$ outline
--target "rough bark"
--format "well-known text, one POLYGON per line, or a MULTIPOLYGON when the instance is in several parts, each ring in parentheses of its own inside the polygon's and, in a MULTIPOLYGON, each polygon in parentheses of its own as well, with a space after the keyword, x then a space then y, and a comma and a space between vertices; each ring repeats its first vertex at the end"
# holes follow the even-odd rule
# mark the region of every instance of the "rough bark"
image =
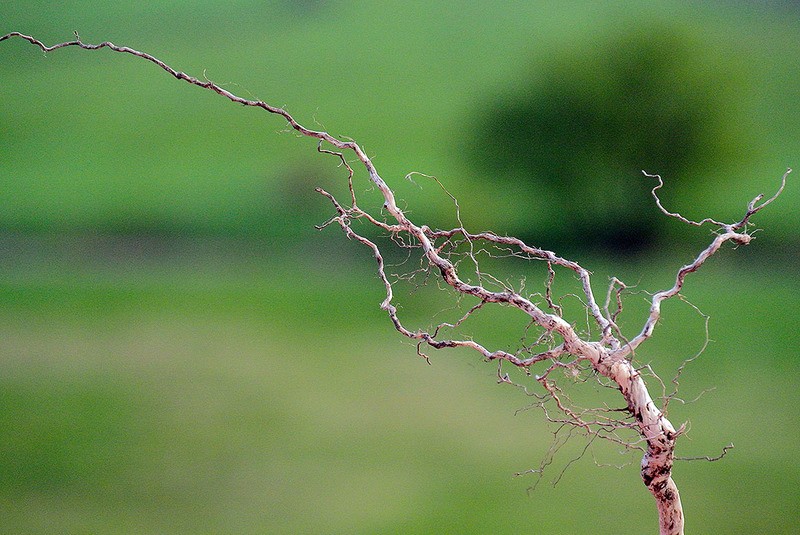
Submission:
POLYGON ((671 423, 655 405, 649 394, 646 386, 639 373, 634 370, 630 361, 615 362, 611 367, 612 379, 620 386, 620 390, 628 404, 628 409, 635 419, 646 442, 646 451, 641 462, 641 474, 644 483, 656 500, 659 515, 660 535, 676 535, 683 534, 684 520, 682 506, 678 489, 671 476, 674 458, 675 442, 681 431, 676 431, 671 423))

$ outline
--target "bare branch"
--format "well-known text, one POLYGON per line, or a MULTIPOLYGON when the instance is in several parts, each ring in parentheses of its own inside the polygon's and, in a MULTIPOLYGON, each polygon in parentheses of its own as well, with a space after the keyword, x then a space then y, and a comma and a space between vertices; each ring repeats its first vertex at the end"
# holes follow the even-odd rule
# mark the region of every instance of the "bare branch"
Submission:
POLYGON ((780 186, 774 195, 767 200, 760 204, 756 204, 763 198, 764 194, 760 194, 753 199, 748 205, 748 209, 744 217, 738 222, 731 226, 734 229, 739 229, 745 227, 748 223, 750 217, 771 203, 779 197, 785 188, 788 175, 792 172, 792 168, 787 168, 786 172, 783 174, 780 186))
MULTIPOLYGON (((676 398, 681 373, 696 356, 686 360, 678 369, 672 382, 675 388, 668 395, 663 382, 648 366, 636 369, 631 361, 636 348, 651 336, 661 316, 661 302, 680 295, 687 275, 696 271, 727 242, 749 244, 752 238, 746 229, 752 216, 774 201, 783 192, 790 169, 785 172, 777 192, 764 202, 761 194, 749 203, 743 218, 729 225, 711 218, 695 221, 665 209, 657 193, 665 184, 659 175, 643 174, 658 181, 651 193, 661 213, 691 226, 714 225, 717 231, 711 243, 690 262, 679 269, 672 287, 652 295, 650 309, 640 333, 627 341, 616 322, 623 310, 623 292, 629 287, 615 277, 610 280, 603 309, 597 304, 591 284, 591 273, 579 264, 515 238, 490 232, 470 233, 464 226, 458 201, 435 176, 409 172, 408 179, 416 175, 434 180, 453 202, 458 226, 449 230, 435 230, 431 226, 415 224, 397 204, 393 190, 387 185, 362 147, 351 139, 334 137, 326 131, 306 128, 284 109, 259 100, 241 98, 205 77, 201 80, 173 68, 152 55, 106 41, 96 45, 84 43, 76 33, 75 40, 48 46, 29 35, 13 32, 0 37, 0 42, 17 36, 46 52, 72 46, 87 50, 107 49, 141 58, 157 66, 179 80, 216 93, 237 104, 258 108, 283 118, 296 133, 318 140, 317 152, 335 157, 347 172, 350 206, 343 206, 332 194, 321 188, 315 190, 330 201, 336 214, 317 228, 325 228, 336 222, 347 237, 371 249, 385 293, 381 306, 398 332, 417 343, 417 353, 430 362, 422 348, 466 348, 478 352, 486 361, 498 360, 497 381, 522 388, 544 412, 547 420, 557 425, 553 445, 538 469, 529 471, 540 474, 552 461, 552 455, 564 443, 559 433, 590 437, 581 458, 596 437, 643 452, 641 477, 657 502, 662 535, 683 534, 683 513, 678 490, 671 477, 676 439, 686 430, 684 425, 676 430, 665 414, 669 401, 676 398), (428 330, 405 327, 394 303, 394 284, 403 281, 417 282, 419 276, 425 283, 431 278, 457 296, 459 309, 463 298, 473 297, 478 301, 453 321, 445 321, 428 330), (459 328, 481 309, 496 304, 523 314, 528 322, 518 350, 489 349, 489 344, 458 334, 459 328), (544 294, 524 295, 524 279, 517 285, 480 269, 479 256, 545 261, 548 271, 544 294), (619 391, 625 404, 585 408, 578 406, 560 384, 563 380, 567 386, 589 382, 619 391), (353 182, 355 173, 346 155, 352 153, 384 200, 383 209, 377 217, 360 208, 353 182), (554 299, 553 288, 557 268, 571 271, 580 283, 581 294, 565 294, 577 298, 583 310, 578 321, 565 319, 564 298, 554 299), (388 239, 392 245, 420 257, 419 266, 404 274, 389 273, 379 244, 380 239, 388 239), (545 368, 535 376, 543 394, 529 392, 526 385, 516 385, 501 369, 505 361, 532 375, 531 367, 545 368), (663 406, 659 409, 649 393, 643 372, 651 375, 661 385, 663 406), (359 220, 367 223, 366 227, 383 236, 373 239, 352 229, 351 222, 359 220), (541 333, 533 344, 526 340, 531 326, 541 333), (537 296, 545 301, 542 309, 534 300, 537 296), (464 262, 472 267, 459 271, 464 262)), ((718 457, 701 458, 710 461, 724 457, 731 445, 718 457)))
POLYGON ((760 205, 756 204, 762 196, 757 197, 749 203, 745 216, 737 223, 727 224, 708 218, 698 222, 693 222, 676 213, 670 213, 663 209, 655 192, 663 183, 659 175, 648 175, 646 176, 658 178, 660 184, 653 189, 653 194, 660 208, 668 215, 675 217, 688 224, 699 226, 705 223, 712 223, 720 227, 717 234, 708 247, 701 252, 693 261, 678 270, 675 282, 672 288, 654 294, 651 303, 650 313, 640 334, 624 345, 620 350, 620 355, 627 356, 632 352, 645 340, 651 336, 660 316, 660 306, 663 301, 679 294, 683 286, 687 275, 696 271, 725 243, 729 241, 743 245, 749 244, 752 239, 751 235, 745 232, 738 232, 738 230, 745 226, 751 216, 759 211, 774 200, 784 190, 787 176, 792 171, 788 168, 781 180, 781 184, 774 196, 760 205))
POLYGON ((663 180, 660 175, 652 175, 643 170, 642 173, 649 178, 656 178, 659 184, 652 188, 651 192, 659 209, 666 215, 677 219, 687 224, 695 226, 701 226, 706 223, 710 223, 722 227, 726 225, 711 218, 706 218, 698 222, 690 220, 678 213, 670 212, 664 208, 658 195, 656 192, 664 186, 663 180))
MULTIPOLYGON (((680 385, 679 380, 684 371, 689 364, 700 357, 705 351, 710 341, 709 325, 710 317, 702 312, 699 308, 690 302, 684 296, 679 296, 680 299, 691 307, 703 318, 704 324, 704 339, 701 348, 691 357, 684 360, 678 368, 671 382, 675 386, 670 394, 664 396, 662 410, 666 414, 668 410, 669 403, 674 399, 679 399, 676 397, 680 385)), ((698 399, 705 392, 709 390, 705 390, 698 395, 698 399)), ((687 402, 681 400, 684 404, 687 402)))
POLYGON ((683 461, 694 461, 701 460, 709 462, 713 462, 718 461, 725 457, 731 449, 734 449, 734 445, 735 444, 731 443, 723 447, 721 453, 717 456, 712 457, 710 456, 688 457, 676 457, 676 460, 683 461))

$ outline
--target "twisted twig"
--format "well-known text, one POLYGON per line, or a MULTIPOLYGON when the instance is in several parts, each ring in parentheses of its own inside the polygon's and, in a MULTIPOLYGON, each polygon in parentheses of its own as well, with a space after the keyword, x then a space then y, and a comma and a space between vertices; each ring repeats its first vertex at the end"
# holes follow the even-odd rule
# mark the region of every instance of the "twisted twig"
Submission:
MULTIPOLYGON (((417 342, 419 355, 427 357, 420 348, 424 345, 436 349, 461 347, 476 351, 486 359, 509 363, 526 370, 545 360, 550 364, 536 378, 544 391, 539 405, 544 409, 547 401, 552 401, 564 417, 550 420, 582 431, 592 437, 599 436, 635 448, 639 442, 646 445, 641 477, 655 498, 659 509, 662 534, 682 534, 683 518, 679 495, 671 476, 675 442, 683 431, 683 426, 676 430, 651 398, 640 372, 632 366, 629 358, 639 345, 651 336, 660 316, 660 303, 679 294, 689 273, 696 271, 727 241, 746 245, 752 240, 746 229, 750 218, 772 202, 783 192, 790 169, 783 176, 779 190, 765 202, 760 194, 748 204, 745 214, 738 222, 727 224, 711 218, 695 221, 665 209, 657 193, 664 184, 659 175, 644 174, 659 181, 652 191, 657 207, 667 216, 693 226, 715 225, 718 231, 711 243, 688 264, 679 269, 673 286, 652 296, 650 310, 640 334, 628 341, 616 324, 623 310, 622 295, 626 286, 616 278, 611 279, 603 310, 593 295, 590 272, 579 265, 552 252, 526 244, 522 240, 489 232, 469 233, 462 224, 459 204, 437 178, 431 176, 454 202, 459 227, 448 230, 436 230, 426 225, 416 225, 397 205, 395 196, 361 146, 351 139, 340 139, 324 131, 306 128, 285 110, 262 101, 239 97, 210 80, 196 78, 175 69, 152 55, 106 41, 96 45, 84 43, 76 32, 74 40, 49 46, 32 37, 16 31, 0 37, 1 42, 17 36, 47 52, 72 46, 87 50, 107 49, 141 58, 156 65, 177 79, 214 92, 237 104, 259 108, 281 117, 299 134, 319 140, 318 152, 336 157, 347 170, 351 205, 344 206, 331 194, 319 187, 317 191, 331 202, 337 214, 319 228, 336 222, 348 237, 370 248, 376 260, 378 275, 387 293, 381 304, 399 333, 417 342), (432 329, 414 329, 404 326, 394 302, 393 283, 387 275, 383 255, 376 241, 354 231, 351 223, 361 218, 377 229, 388 234, 401 247, 420 249, 424 260, 423 269, 434 273, 460 296, 473 297, 477 302, 455 322, 444 322, 432 329), (543 332, 537 342, 516 352, 494 349, 469 337, 441 338, 443 327, 454 330, 462 326, 480 309, 491 304, 497 304, 518 310, 529 318, 529 325, 536 325, 543 332), (476 255, 488 249, 499 251, 504 255, 547 262, 548 270, 544 310, 528 296, 480 270, 476 255), (623 409, 596 408, 581 409, 574 406, 553 377, 556 370, 579 374, 589 369, 619 390, 625 402, 623 409), (571 271, 578 278, 583 295, 580 299, 600 334, 597 340, 591 339, 593 327, 581 335, 564 316, 564 309, 553 298, 554 266, 571 271), (383 197, 383 209, 393 223, 359 209, 353 183, 354 170, 343 154, 351 150, 383 197), (469 258, 475 266, 476 284, 459 275, 458 258, 469 258), (638 433, 638 438, 630 441, 617 438, 616 433, 632 429, 638 433), (549 348, 534 353, 532 348, 546 343, 549 348), (488 284, 495 284, 500 290, 490 290, 488 284), (618 419, 614 413, 624 413, 625 419, 618 419), (469 250, 458 250, 461 244, 469 250), (558 344, 553 335, 562 338, 558 344)), ((499 382, 511 383, 511 379, 498 368, 499 382)))

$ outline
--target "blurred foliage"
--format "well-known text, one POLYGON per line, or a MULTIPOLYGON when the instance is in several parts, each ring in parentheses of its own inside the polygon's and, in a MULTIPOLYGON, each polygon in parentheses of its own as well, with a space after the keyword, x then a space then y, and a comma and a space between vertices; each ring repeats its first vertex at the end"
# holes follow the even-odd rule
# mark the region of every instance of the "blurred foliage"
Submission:
POLYGON ((669 192, 679 189, 690 190, 711 170, 736 168, 746 157, 746 137, 736 114, 735 85, 742 83, 733 63, 709 49, 701 34, 695 35, 668 26, 645 29, 639 26, 624 34, 596 35, 580 44, 536 62, 532 77, 516 83, 514 93, 490 99, 477 130, 477 148, 473 153, 500 189, 504 180, 530 185, 524 191, 525 196, 543 198, 559 216, 543 232, 529 220, 511 232, 558 249, 570 241, 579 247, 624 251, 653 245, 663 229, 674 222, 639 208, 656 181, 642 177, 640 170, 663 175, 671 187, 659 193, 665 202, 673 200, 669 192))
MULTIPOLYGON (((416 185, 401 180, 410 170, 435 175, 461 200, 463 221, 472 228, 520 233, 545 246, 549 240, 636 245, 651 241, 656 230, 678 228, 655 211, 641 168, 665 176, 665 199, 689 217, 735 218, 756 192, 769 191, 800 150, 796 87, 800 86, 800 50, 789 18, 772 11, 754 14, 735 7, 621 3, 590 11, 580 6, 529 2, 504 11, 487 2, 468 3, 456 10, 444 5, 376 3, 363 4, 260 2, 240 0, 221 8, 213 2, 129 5, 94 11, 83 1, 56 7, 43 3, 2 5, 2 19, 51 43, 70 38, 75 27, 88 42, 108 39, 150 51, 184 71, 214 79, 237 93, 287 106, 303 123, 359 140, 415 218, 443 227, 454 224, 453 205, 432 181, 418 180, 416 185), (346 37, 347 51, 329 48, 346 37), (485 125, 473 134, 477 114, 485 125), (608 235, 614 224, 623 236, 608 235)), ((0 63, 0 230, 19 232, 93 231, 163 235, 306 236, 331 210, 313 191, 315 184, 345 191, 335 160, 316 154, 312 140, 298 140, 278 119, 177 82, 147 63, 106 51, 61 50, 47 55, 17 41, 4 43, 0 63), (288 213, 284 195, 289 182, 295 185, 289 198, 306 197, 301 213, 288 213)), ((792 238, 800 227, 800 216, 786 201, 758 219, 766 240, 792 238)), ((359 193, 369 187, 363 174, 356 178, 359 193)), ((799 195, 790 189, 786 199, 796 202, 799 195)))

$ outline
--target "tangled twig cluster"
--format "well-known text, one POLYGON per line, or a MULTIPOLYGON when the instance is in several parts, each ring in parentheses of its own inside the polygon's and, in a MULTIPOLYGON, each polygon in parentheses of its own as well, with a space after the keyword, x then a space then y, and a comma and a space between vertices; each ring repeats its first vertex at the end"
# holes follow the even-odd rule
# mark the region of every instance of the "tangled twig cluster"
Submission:
MULTIPOLYGON (((368 247, 375 257, 378 275, 385 288, 385 298, 381 304, 397 331, 417 344, 417 353, 427 359, 426 349, 465 348, 476 351, 487 360, 517 366, 536 379, 542 390, 533 394, 549 420, 572 432, 576 430, 590 436, 589 443, 598 437, 643 450, 642 479, 657 501, 662 535, 683 533, 683 514, 678 490, 671 476, 675 444, 685 427, 675 428, 665 414, 669 400, 676 399, 679 370, 672 382, 676 389, 662 396, 660 406, 652 399, 643 376, 649 374, 662 383, 648 366, 636 367, 633 357, 636 349, 652 335, 661 316, 661 303, 680 294, 688 274, 696 271, 727 242, 744 245, 752 241, 748 228, 752 216, 774 201, 783 191, 790 168, 784 173, 778 191, 764 202, 762 194, 750 202, 741 220, 729 224, 709 218, 695 222, 665 209, 657 193, 664 183, 659 175, 644 174, 659 183, 651 190, 658 208, 667 216, 693 226, 712 225, 716 231, 711 243, 687 264, 678 269, 673 287, 652 294, 649 312, 638 335, 627 340, 617 322, 623 310, 623 295, 629 287, 618 278, 611 278, 602 307, 595 297, 590 272, 575 262, 517 239, 488 232, 471 233, 461 222, 458 202, 445 190, 455 204, 459 226, 444 230, 413 222, 398 204, 393 190, 387 185, 362 147, 354 141, 338 139, 325 131, 306 128, 285 110, 262 101, 241 98, 208 79, 199 79, 174 69, 152 55, 108 42, 85 44, 76 33, 74 40, 49 46, 30 36, 14 32, 0 37, 0 42, 17 36, 46 52, 73 46, 88 50, 108 49, 148 60, 181 81, 215 92, 233 102, 279 115, 299 134, 319 140, 318 151, 337 158, 348 173, 349 199, 345 205, 322 187, 316 190, 331 202, 336 214, 319 229, 336 223, 348 237, 368 247), (425 329, 408 327, 399 316, 394 294, 395 274, 389 273, 382 248, 364 232, 353 230, 355 221, 361 221, 402 248, 418 251, 421 263, 419 270, 451 288, 467 309, 454 320, 425 329), (493 304, 518 310, 539 333, 534 342, 522 344, 514 353, 465 336, 454 335, 480 310, 493 304), (548 267, 544 294, 529 294, 481 270, 478 254, 541 261, 548 267), (588 375, 598 379, 602 385, 620 391, 622 407, 578 407, 560 385, 557 371, 577 379, 588 375), (566 316, 561 301, 553 296, 557 268, 572 273, 581 287, 579 298, 591 326, 582 332, 566 316), (355 170, 345 155, 352 154, 384 201, 379 215, 360 208, 354 184, 355 170), (460 261, 468 259, 469 268, 463 268, 460 261)), ((499 366, 498 381, 513 383, 499 366)), ((550 463, 550 454, 540 468, 550 463)), ((561 443, 557 430, 555 445, 561 443)))

